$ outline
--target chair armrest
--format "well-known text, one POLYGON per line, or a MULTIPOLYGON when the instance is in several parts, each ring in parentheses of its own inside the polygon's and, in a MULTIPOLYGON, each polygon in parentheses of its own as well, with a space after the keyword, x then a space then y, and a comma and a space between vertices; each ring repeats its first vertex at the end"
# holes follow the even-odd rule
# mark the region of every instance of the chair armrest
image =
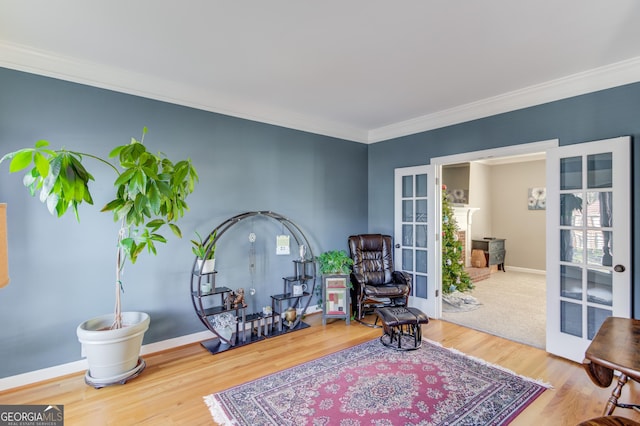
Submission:
POLYGON ((410 285, 411 283, 411 275, 403 271, 397 271, 397 270, 392 272, 392 280, 396 283, 406 284, 410 285))
POLYGON ((412 279, 411 275, 403 271, 393 271, 392 274, 392 279, 394 283, 405 284, 409 287, 409 293, 411 293, 412 283, 412 279))
POLYGON ((365 280, 363 275, 361 274, 352 272, 350 275, 351 281, 353 285, 354 289, 358 289, 365 285, 365 280))

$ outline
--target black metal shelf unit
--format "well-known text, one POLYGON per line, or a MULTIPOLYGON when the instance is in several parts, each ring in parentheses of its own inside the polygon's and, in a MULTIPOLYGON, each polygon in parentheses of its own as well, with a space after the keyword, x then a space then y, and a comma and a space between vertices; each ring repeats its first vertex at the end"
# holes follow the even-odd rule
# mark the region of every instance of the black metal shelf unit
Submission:
POLYGON ((191 277, 191 292, 193 307, 199 319, 214 335, 213 339, 202 342, 202 345, 214 354, 255 342, 260 340, 309 327, 302 319, 302 315, 297 315, 294 321, 287 321, 283 315, 285 307, 306 311, 309 305, 316 286, 316 273, 315 258, 308 240, 299 227, 286 217, 270 211, 256 211, 245 213, 229 218, 212 230, 205 240, 205 244, 212 238, 214 247, 231 227, 244 220, 257 216, 267 217, 278 222, 287 229, 299 247, 303 244, 306 248, 305 259, 294 260, 294 276, 283 277, 283 294, 271 295, 272 313, 258 312, 249 314, 246 307, 235 307, 225 303, 232 290, 226 286, 216 287, 216 271, 209 273, 203 273, 204 264, 198 267, 197 258, 193 261, 191 277), (297 284, 305 284, 306 288, 301 294, 294 294, 293 286, 297 284), (211 289, 204 292, 202 284, 206 284, 211 289), (217 305, 206 307, 205 300, 217 305), (215 297, 220 297, 218 305, 215 297))

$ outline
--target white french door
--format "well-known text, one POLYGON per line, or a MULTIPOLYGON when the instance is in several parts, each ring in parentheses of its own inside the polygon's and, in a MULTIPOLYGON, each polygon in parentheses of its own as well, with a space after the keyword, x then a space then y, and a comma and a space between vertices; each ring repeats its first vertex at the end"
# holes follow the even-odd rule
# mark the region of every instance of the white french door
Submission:
POLYGON ((610 316, 631 317, 631 248, 630 137, 605 140, 559 147, 547 151, 547 337, 546 348, 548 352, 578 362, 583 360, 585 351, 604 319, 610 316))
POLYGON ((440 291, 436 285, 437 269, 435 243, 435 209, 438 204, 434 203, 435 197, 435 190, 434 167, 429 165, 395 169, 394 189, 395 193, 394 212, 394 263, 395 269, 404 271, 412 275, 412 291, 410 297, 409 304, 424 311, 430 318, 440 318, 441 314, 440 291))

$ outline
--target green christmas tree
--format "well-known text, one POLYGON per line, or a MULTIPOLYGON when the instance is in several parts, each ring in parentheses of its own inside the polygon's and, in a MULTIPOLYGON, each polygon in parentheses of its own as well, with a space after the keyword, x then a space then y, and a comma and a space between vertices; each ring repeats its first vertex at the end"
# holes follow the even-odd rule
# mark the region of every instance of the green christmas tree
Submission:
POLYGON ((458 228, 452 208, 446 194, 446 186, 443 185, 442 196, 442 292, 446 294, 456 291, 464 292, 473 289, 474 287, 468 274, 464 268, 464 263, 462 259, 463 250, 463 245, 459 240, 457 232, 458 228))

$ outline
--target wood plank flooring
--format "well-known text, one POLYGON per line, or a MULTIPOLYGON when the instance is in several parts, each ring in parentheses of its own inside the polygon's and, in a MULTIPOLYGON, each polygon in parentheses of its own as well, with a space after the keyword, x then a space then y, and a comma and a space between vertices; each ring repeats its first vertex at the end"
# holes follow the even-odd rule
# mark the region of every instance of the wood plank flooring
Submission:
MULTIPOLYGON (((97 390, 84 384, 84 374, 76 374, 6 391, 0 392, 0 404, 64 404, 66 425, 205 425, 214 423, 201 397, 366 341, 378 337, 382 331, 354 323, 346 327, 344 320, 330 320, 326 326, 322 326, 320 315, 311 315, 306 320, 312 327, 211 356, 199 343, 145 356, 147 367, 141 376, 122 386, 114 386, 97 390)), ((511 425, 575 425, 581 421, 600 416, 612 388, 602 389, 592 384, 580 365, 549 355, 545 351, 496 337, 443 321, 433 320, 422 329, 424 337, 489 362, 500 365, 519 374, 552 384, 554 388, 545 392, 514 421, 511 425)), ((639 402, 640 391, 636 383, 629 383, 623 390, 621 402, 639 402)), ((617 408, 614 414, 640 421, 640 414, 627 409, 617 408)))

